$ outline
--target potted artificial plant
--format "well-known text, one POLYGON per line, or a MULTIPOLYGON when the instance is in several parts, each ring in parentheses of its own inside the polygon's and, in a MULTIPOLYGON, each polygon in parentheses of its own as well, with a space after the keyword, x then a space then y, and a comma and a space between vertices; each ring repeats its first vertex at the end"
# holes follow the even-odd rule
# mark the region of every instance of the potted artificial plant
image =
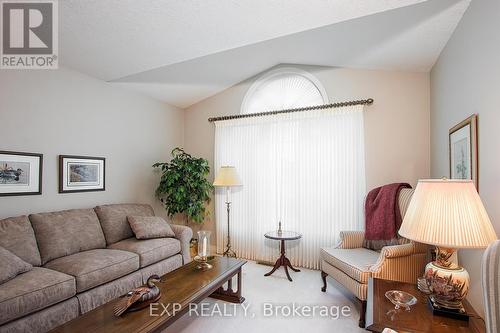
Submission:
MULTIPOLYGON (((201 224, 203 223, 208 212, 206 207, 210 200, 210 193, 213 189, 212 184, 207 179, 210 169, 207 159, 193 157, 182 149, 178 147, 172 150, 172 161, 164 163, 154 163, 153 168, 161 168, 162 173, 160 183, 156 191, 156 195, 165 207, 168 215, 172 217, 176 214, 184 214, 186 225, 191 221, 201 224)), ((192 240, 192 249, 196 244, 196 240, 192 240)))

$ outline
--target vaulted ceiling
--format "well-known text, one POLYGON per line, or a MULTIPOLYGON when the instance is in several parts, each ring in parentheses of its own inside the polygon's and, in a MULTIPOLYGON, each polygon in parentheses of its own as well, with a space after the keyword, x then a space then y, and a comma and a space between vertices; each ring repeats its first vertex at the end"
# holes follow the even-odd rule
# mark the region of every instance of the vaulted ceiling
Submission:
POLYGON ((60 2, 60 64, 114 84, 138 91, 170 104, 185 108, 280 63, 292 63, 359 68, 413 71, 429 71, 435 62, 469 4, 470 0, 209 0, 179 0, 175 1, 155 0, 66 0, 60 2))

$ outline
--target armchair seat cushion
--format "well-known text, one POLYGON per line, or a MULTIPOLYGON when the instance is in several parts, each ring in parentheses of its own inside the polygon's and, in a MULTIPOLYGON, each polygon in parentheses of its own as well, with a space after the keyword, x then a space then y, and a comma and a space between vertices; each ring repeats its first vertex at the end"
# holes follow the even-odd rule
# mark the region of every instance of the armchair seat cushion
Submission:
POLYGON ((181 251, 180 241, 174 238, 160 238, 144 240, 139 240, 135 238, 129 238, 113 244, 107 248, 127 251, 135 253, 139 255, 140 263, 140 268, 145 267, 177 254, 181 251))
POLYGON ((331 248, 321 248, 320 257, 328 263, 360 283, 366 284, 371 274, 370 268, 376 263, 381 253, 364 248, 348 249, 341 249, 333 247, 331 248))
POLYGON ((139 258, 137 254, 125 251, 109 249, 96 249, 78 253, 53 260, 46 264, 44 267, 58 271, 75 277, 76 281, 76 289, 78 293, 116 279, 135 271, 139 269, 139 258))
POLYGON ((75 295, 76 291, 74 277, 55 271, 38 267, 34 267, 33 269, 14 278, 0 285, 0 325, 20 317, 24 316, 70 298, 75 295))

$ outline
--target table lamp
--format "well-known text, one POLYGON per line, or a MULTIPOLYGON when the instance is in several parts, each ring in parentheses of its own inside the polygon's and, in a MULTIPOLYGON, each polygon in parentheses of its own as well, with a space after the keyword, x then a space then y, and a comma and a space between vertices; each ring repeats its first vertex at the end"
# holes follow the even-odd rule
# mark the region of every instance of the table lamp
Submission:
POLYGON ((463 268, 449 259, 458 248, 485 248, 497 238, 495 231, 472 181, 468 180, 442 180, 420 180, 417 186, 399 231, 400 235, 414 241, 436 246, 436 259, 426 265, 424 276, 430 292, 429 302, 436 314, 441 314, 461 316, 465 313, 462 303, 469 289, 469 273, 463 268))
POLYGON ((223 252, 223 256, 232 257, 236 257, 236 253, 231 249, 230 234, 230 211, 231 201, 230 196, 231 192, 231 188, 237 186, 243 186, 242 182, 237 172, 235 167, 231 166, 222 166, 216 176, 213 185, 217 187, 226 187, 226 196, 227 218, 227 242, 225 251, 223 252))

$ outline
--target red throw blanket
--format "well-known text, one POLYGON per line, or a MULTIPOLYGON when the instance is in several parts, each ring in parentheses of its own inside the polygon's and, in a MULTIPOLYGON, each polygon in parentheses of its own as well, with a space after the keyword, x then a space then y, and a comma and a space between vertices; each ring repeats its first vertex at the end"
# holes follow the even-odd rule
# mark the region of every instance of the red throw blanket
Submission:
POLYGON ((379 251, 384 246, 398 244, 398 231, 402 222, 402 218, 399 207, 398 202, 399 191, 403 188, 412 188, 408 183, 393 183, 376 188, 370 191, 367 196, 365 203, 365 239, 363 243, 363 247, 379 251))

